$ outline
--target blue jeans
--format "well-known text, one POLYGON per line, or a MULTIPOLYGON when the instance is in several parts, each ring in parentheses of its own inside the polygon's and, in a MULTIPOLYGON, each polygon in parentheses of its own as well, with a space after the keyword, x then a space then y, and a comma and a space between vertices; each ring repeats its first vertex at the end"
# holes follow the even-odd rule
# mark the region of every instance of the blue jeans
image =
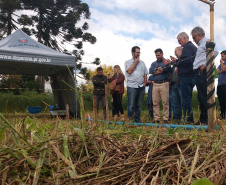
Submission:
POLYGON ((149 110, 149 112, 153 112, 153 107, 152 94, 153 84, 151 84, 149 85, 148 94, 147 103, 147 107, 149 110))
POLYGON ((182 77, 180 80, 180 84, 182 99, 183 108, 184 120, 189 123, 194 123, 192 107, 192 94, 193 88, 195 84, 195 79, 192 77, 182 77))
POLYGON ((174 106, 173 113, 173 120, 181 120, 182 114, 182 105, 181 107, 182 102, 181 91, 180 86, 178 84, 174 84, 172 90, 173 102, 174 106))
POLYGON ((207 80, 206 75, 206 71, 205 68, 201 74, 200 70, 196 70, 195 73, 195 77, 196 85, 198 93, 198 98, 200 105, 201 114, 200 115, 200 122, 203 123, 207 123, 207 116, 208 118, 207 109, 207 85, 206 78, 207 80))
POLYGON ((141 103, 142 100, 145 93, 145 87, 134 88, 128 87, 127 88, 128 105, 128 116, 130 120, 132 116, 135 112, 135 116, 134 121, 136 122, 140 122, 141 103))

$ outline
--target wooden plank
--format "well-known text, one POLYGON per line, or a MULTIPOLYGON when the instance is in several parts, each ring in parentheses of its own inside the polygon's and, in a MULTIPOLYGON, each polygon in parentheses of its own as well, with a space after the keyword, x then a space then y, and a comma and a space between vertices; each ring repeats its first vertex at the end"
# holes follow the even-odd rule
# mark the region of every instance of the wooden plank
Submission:
POLYGON ((66 120, 69 120, 69 104, 66 104, 66 120))

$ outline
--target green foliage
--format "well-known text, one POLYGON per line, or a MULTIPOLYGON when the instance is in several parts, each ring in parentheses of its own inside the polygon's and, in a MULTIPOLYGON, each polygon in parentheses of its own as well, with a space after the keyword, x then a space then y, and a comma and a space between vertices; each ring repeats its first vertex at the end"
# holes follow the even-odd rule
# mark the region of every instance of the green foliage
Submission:
MULTIPOLYGON (((1 107, 0 108, 0 112, 23 112, 27 111, 27 107, 32 106, 41 106, 42 110, 45 109, 45 105, 41 102, 44 101, 50 105, 54 105, 53 95, 51 94, 46 93, 38 94, 38 92, 34 91, 28 91, 22 92, 20 91, 19 95, 14 95, 13 92, 7 93, 0 92, 0 103, 1 107)), ((85 108, 86 111, 92 111, 93 109, 93 94, 89 93, 84 93, 82 94, 85 108)), ((196 111, 198 110, 198 105, 199 105, 197 97, 197 93, 198 92, 194 91, 192 100, 193 110, 196 111)), ((147 94, 145 94, 141 103, 142 111, 147 111, 147 104, 146 106, 147 100, 147 94)), ((122 105, 124 110, 127 110, 128 102, 127 98, 127 94, 125 93, 122 99, 122 105)), ((112 110, 111 94, 108 97, 109 106, 109 110, 112 110)), ((160 108, 162 111, 162 105, 160 102, 160 108)), ((100 103, 99 107, 101 111, 102 108, 100 103)), ((216 97, 216 101, 217 105, 219 104, 216 97)))
POLYGON ((74 127, 73 126, 73 131, 74 129, 75 133, 77 133, 82 141, 83 142, 87 141, 85 140, 85 136, 84 133, 80 128, 74 127))
MULTIPOLYGON (((83 95, 83 99, 85 107, 85 110, 92 110, 93 108, 93 94, 89 93, 84 93, 83 95)), ((193 110, 196 111, 198 110, 199 102, 198 103, 197 91, 193 91, 192 102, 193 110)), ((125 92, 122 99, 122 105, 124 110, 127 110, 128 102, 127 98, 127 94, 125 92)), ((144 96, 141 104, 142 110, 147 110, 147 100, 148 94, 145 94, 144 96)), ((110 111, 112 107, 112 105, 110 101, 110 94, 108 98, 109 106, 110 111)), ((216 99, 217 107, 219 103, 217 97, 216 99)), ((160 110, 162 110, 162 104, 160 101, 160 110)))
POLYGON ((174 133, 179 131, 181 129, 179 127, 175 128, 171 128, 169 127, 167 128, 168 134, 173 135, 171 134, 175 134, 174 133))
POLYGON ((15 112, 23 112, 27 111, 27 107, 32 106, 39 106, 44 110, 46 106, 41 102, 44 101, 48 104, 51 105, 53 105, 53 95, 51 94, 44 93, 38 94, 37 92, 33 91, 26 91, 22 93, 20 94, 22 95, 15 95, 12 93, 0 93, 0 103, 1 107, 0 108, 0 112, 5 112, 5 110, 6 108, 6 112, 10 113, 15 112))
POLYGON ((1 129, 0 127, 0 144, 1 144, 5 136, 5 132, 6 128, 1 129))
POLYGON ((200 178, 202 179, 199 179, 193 182, 191 185, 213 185, 213 183, 209 180, 205 178, 200 178))
POLYGON ((27 90, 33 90, 39 92, 41 92, 41 87, 39 82, 37 81, 35 81, 35 76, 33 75, 3 75, 0 81, 0 88, 2 88, 1 91, 4 92, 8 93, 9 92, 13 92, 14 95, 18 95, 27 90))
POLYGON ((0 39, 5 36, 8 35, 10 35, 13 29, 17 28, 17 24, 16 26, 17 21, 13 18, 13 13, 16 11, 21 9, 21 4, 20 0, 1 0, 0 3, 0 39))

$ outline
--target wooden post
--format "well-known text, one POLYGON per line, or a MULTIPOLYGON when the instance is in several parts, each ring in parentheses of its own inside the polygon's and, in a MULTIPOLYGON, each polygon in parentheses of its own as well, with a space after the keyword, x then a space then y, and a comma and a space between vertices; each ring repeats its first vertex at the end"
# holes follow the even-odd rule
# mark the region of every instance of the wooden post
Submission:
MULTIPOLYGON (((207 96, 208 122, 208 130, 214 130, 216 117, 216 113, 215 96, 215 92, 214 73, 214 47, 209 46, 211 47, 205 49, 207 49, 207 55, 206 59, 207 63, 206 67, 207 77, 207 96)), ((199 0, 201 1, 209 5, 210 5, 210 42, 214 43, 214 0, 209 0, 211 1, 205 0, 199 0)))
POLYGON ((107 123, 109 123, 109 114, 108 101, 108 91, 107 84, 105 84, 105 95, 106 109, 107 123))
POLYGON ((215 92, 214 75, 214 51, 207 51, 207 58, 206 58, 208 62, 206 67, 207 79, 207 104, 208 122, 208 130, 213 130, 215 126, 216 114, 215 96, 215 92))
MULTIPOLYGON (((207 99, 208 104, 213 105, 214 105, 213 107, 209 108, 208 109, 208 128, 209 130, 213 130, 215 126, 216 114, 215 97, 215 91, 214 74, 214 70, 212 70, 212 72, 210 71, 212 67, 214 69, 214 50, 212 50, 210 56, 212 59, 212 60, 207 70, 207 72, 212 73, 209 78, 213 78, 212 82, 207 88, 207 95, 213 91, 214 89, 214 92, 208 100, 207 99)), ((210 38, 211 42, 214 42, 214 6, 213 2, 210 6, 210 38)), ((209 61, 208 58, 207 61, 209 61)), ((207 80, 208 82, 208 79, 207 80)))
POLYGON ((96 96, 93 96, 93 104, 94 118, 94 122, 98 121, 97 120, 97 111, 96 100, 96 96))
POLYGON ((69 120, 69 106, 70 105, 66 104, 66 120, 69 120))

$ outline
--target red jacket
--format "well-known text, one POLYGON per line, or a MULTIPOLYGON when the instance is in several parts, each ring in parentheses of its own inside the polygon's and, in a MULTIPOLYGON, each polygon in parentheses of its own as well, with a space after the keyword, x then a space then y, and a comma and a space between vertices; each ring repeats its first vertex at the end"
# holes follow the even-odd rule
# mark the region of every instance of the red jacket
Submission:
POLYGON ((115 93, 119 93, 123 94, 124 92, 124 84, 125 76, 122 74, 119 75, 117 79, 117 75, 116 72, 112 77, 108 79, 108 81, 109 83, 116 79, 118 80, 117 81, 116 85, 120 85, 120 91, 114 92, 116 91, 111 91, 111 94, 115 93))

